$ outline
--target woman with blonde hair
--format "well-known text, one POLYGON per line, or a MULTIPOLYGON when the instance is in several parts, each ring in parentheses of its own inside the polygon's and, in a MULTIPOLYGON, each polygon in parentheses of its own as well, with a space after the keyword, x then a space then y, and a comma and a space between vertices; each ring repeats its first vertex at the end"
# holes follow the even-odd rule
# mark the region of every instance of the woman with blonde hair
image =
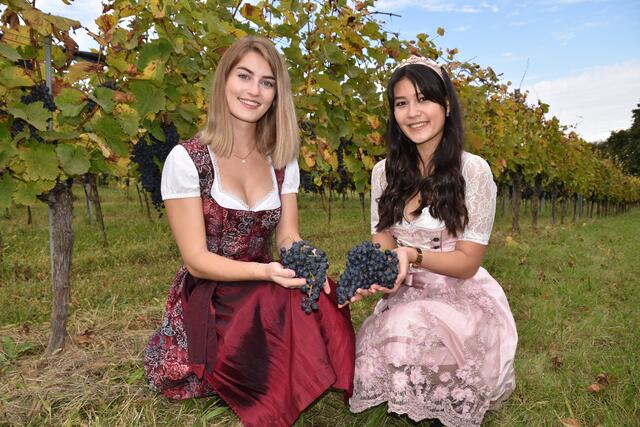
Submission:
POLYGON ((319 310, 308 316, 301 308, 301 287, 306 281, 270 258, 272 233, 278 247, 290 247, 293 242, 300 240, 296 196, 299 184, 298 153, 298 130, 286 65, 271 42, 263 38, 246 37, 235 42, 220 59, 211 88, 207 123, 202 133, 174 148, 165 162, 162 179, 162 194, 170 224, 184 263, 170 288, 162 324, 150 339, 145 352, 145 371, 153 389, 172 399, 182 399, 216 394, 233 409, 245 426, 290 426, 305 408, 331 386, 351 394, 354 358, 354 336, 348 310, 338 308, 332 285, 325 283, 326 295, 319 298, 319 310))

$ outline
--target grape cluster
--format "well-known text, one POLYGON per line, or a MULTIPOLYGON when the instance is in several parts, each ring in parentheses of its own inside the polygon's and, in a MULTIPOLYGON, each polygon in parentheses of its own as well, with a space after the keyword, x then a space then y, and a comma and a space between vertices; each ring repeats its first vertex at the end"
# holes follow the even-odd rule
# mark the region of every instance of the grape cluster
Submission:
POLYGON ((349 188, 353 189, 350 174, 346 168, 344 163, 345 143, 344 139, 341 138, 339 146, 336 152, 337 156, 338 163, 338 167, 337 172, 339 177, 337 182, 336 191, 340 194, 344 194, 349 188))
POLYGON ((179 135, 175 126, 172 122, 168 122, 161 124, 165 138, 164 142, 159 140, 149 133, 150 143, 142 136, 133 147, 133 161, 138 164, 141 183, 144 189, 148 192, 155 207, 159 209, 162 204, 161 187, 161 168, 159 165, 163 164, 172 148, 179 142, 179 135))
POLYGON ((308 241, 301 240, 293 243, 288 250, 281 248, 280 251, 281 262, 284 267, 294 270, 297 277, 306 278, 306 284, 301 287, 301 292, 306 295, 302 299, 302 308, 307 315, 319 308, 317 302, 319 298, 326 278, 326 274, 328 267, 328 260, 326 254, 321 250, 314 248, 308 241))
POLYGON ((56 107, 52 97, 45 83, 42 83, 32 86, 30 93, 21 97, 21 102, 25 104, 30 104, 34 102, 41 101, 43 102, 45 108, 52 112, 56 110, 56 107))
POLYGON ((351 299, 357 289, 368 289, 371 285, 376 284, 391 289, 393 286, 398 274, 398 258, 395 252, 388 250, 381 251, 379 243, 374 244, 369 241, 365 241, 349 251, 346 269, 341 275, 338 282, 338 286, 336 291, 339 304, 343 304, 351 299))

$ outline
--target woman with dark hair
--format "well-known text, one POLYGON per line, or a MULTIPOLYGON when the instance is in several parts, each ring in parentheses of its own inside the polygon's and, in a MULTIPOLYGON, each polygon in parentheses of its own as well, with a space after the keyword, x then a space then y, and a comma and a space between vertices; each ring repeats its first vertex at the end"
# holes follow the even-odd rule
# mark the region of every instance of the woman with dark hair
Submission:
POLYGON ((515 324, 503 289, 480 265, 486 250, 494 220, 496 188, 489 165, 481 158, 463 150, 463 125, 456 92, 445 70, 430 59, 413 56, 394 69, 387 88, 390 111, 387 130, 388 157, 373 168, 371 206, 372 241, 396 252, 399 260, 399 274, 393 290, 374 285, 368 290, 359 290, 350 302, 380 291, 385 294, 361 328, 356 339, 356 366, 353 395, 350 401, 351 411, 358 412, 387 401, 388 411, 408 415, 412 420, 436 419, 449 426, 479 426, 487 409, 494 409, 513 392, 515 385, 513 362, 517 341, 515 324))
POLYGON ((212 83, 207 121, 202 133, 172 149, 164 165, 161 188, 169 223, 184 263, 170 288, 162 324, 150 339, 145 351, 144 369, 153 389, 172 399, 184 399, 215 394, 233 409, 245 426, 290 426, 303 410, 330 387, 341 389, 350 396, 353 377, 354 334, 348 311, 337 307, 337 300, 327 281, 324 294, 318 301, 319 311, 309 315, 302 311, 300 286, 306 283, 305 278, 295 278, 295 272, 272 260, 272 235, 280 249, 300 240, 296 196, 299 184, 297 123, 286 63, 269 40, 257 37, 246 37, 236 41, 222 56, 212 83))

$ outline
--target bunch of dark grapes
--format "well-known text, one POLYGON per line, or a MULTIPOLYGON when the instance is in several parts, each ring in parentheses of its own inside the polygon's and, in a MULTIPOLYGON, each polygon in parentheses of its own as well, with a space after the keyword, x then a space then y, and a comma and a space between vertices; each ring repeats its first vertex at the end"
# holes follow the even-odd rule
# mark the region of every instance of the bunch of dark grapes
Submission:
POLYGON ((318 191, 318 187, 314 184, 312 176, 310 172, 302 170, 300 170, 300 182, 302 187, 305 192, 313 193, 317 193, 318 191))
POLYGON ((337 156, 338 164, 337 174, 338 172, 339 177, 336 190, 340 194, 344 194, 351 185, 350 175, 348 171, 345 167, 344 162, 345 143, 342 139, 336 152, 337 156))
POLYGON ((56 110, 56 107, 54 102, 45 83, 40 83, 32 87, 30 93, 21 97, 21 102, 25 104, 30 104, 34 102, 41 101, 43 102, 45 108, 52 112, 56 110))
POLYGON ((306 241, 302 240, 293 243, 291 247, 287 250, 281 247, 280 252, 281 262, 284 267, 296 271, 296 277, 305 278, 307 283, 301 287, 301 292, 306 295, 303 296, 301 305, 306 314, 310 314, 319 308, 317 302, 320 296, 326 277, 326 272, 328 268, 328 262, 326 254, 321 250, 315 248, 306 241))
POLYGON ((398 258, 395 252, 388 250, 381 251, 379 243, 374 244, 369 241, 365 241, 349 251, 346 269, 341 275, 338 282, 338 286, 336 291, 339 304, 343 304, 351 299, 355 293, 357 289, 368 289, 371 285, 376 284, 391 289, 393 286, 398 274, 398 258))
POLYGON ((138 164, 141 183, 144 189, 148 192, 155 207, 159 209, 162 204, 161 187, 161 167, 158 165, 163 165, 167 157, 172 148, 179 142, 179 135, 175 126, 172 122, 161 124, 165 138, 164 142, 157 139, 153 135, 149 134, 151 142, 147 141, 144 137, 140 138, 138 142, 133 149, 133 161, 138 164))

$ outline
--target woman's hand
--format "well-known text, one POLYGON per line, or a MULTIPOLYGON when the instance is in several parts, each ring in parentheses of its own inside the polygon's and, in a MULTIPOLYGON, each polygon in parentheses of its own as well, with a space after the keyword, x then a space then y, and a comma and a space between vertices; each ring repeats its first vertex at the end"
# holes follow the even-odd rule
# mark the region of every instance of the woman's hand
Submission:
POLYGON ((269 280, 274 282, 279 285, 286 288, 298 288, 302 286, 306 283, 306 279, 302 278, 295 278, 295 270, 284 268, 279 262, 272 262, 265 265, 265 274, 269 280))

